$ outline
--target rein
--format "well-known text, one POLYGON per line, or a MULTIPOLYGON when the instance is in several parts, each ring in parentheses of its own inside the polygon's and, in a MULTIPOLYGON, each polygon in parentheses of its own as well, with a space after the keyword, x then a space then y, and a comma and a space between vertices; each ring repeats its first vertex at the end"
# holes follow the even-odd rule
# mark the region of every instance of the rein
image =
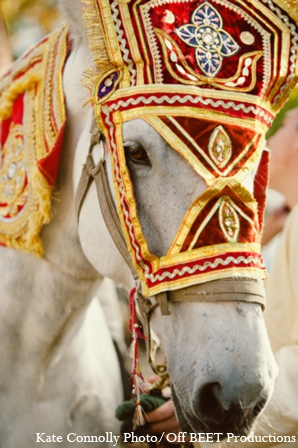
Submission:
POLYGON ((150 333, 150 319, 155 309, 159 307, 162 315, 170 315, 169 305, 168 301, 177 302, 244 302, 260 304, 264 311, 265 305, 265 293, 263 283, 260 281, 252 279, 239 278, 216 280, 180 289, 176 291, 166 291, 155 295, 156 302, 152 303, 149 298, 145 298, 141 293, 138 283, 138 276, 130 257, 122 231, 120 222, 109 185, 104 155, 104 151, 97 165, 93 162, 92 152, 93 146, 99 142, 93 134, 88 154, 81 175, 76 194, 75 203, 77 218, 79 222, 80 213, 84 200, 93 181, 95 182, 99 202, 102 214, 106 225, 115 244, 131 271, 137 285, 135 294, 140 314, 140 318, 143 326, 146 337, 148 361, 154 371, 156 372, 153 359, 150 333))

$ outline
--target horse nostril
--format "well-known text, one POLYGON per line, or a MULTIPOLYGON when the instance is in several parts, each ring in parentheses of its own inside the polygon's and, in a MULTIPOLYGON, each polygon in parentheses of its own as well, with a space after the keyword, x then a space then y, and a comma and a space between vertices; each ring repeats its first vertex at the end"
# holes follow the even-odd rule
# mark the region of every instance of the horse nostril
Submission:
POLYGON ((210 383, 204 385, 201 389, 199 394, 198 407, 199 413, 204 416, 207 420, 211 419, 214 421, 220 421, 224 418, 224 413, 226 410, 223 405, 219 397, 220 393, 221 387, 220 383, 216 382, 210 383))
POLYGON ((267 402, 266 398, 263 396, 258 400, 257 404, 253 403, 244 406, 239 398, 237 401, 236 397, 227 402, 222 397, 222 385, 218 382, 204 384, 200 390, 194 405, 196 415, 200 416, 208 428, 221 432, 232 432, 236 434, 243 434, 247 432, 255 419, 267 402))
POLYGON ((262 410, 266 404, 267 403, 267 399, 264 397, 262 397, 254 407, 252 413, 254 418, 258 416, 258 415, 262 410))

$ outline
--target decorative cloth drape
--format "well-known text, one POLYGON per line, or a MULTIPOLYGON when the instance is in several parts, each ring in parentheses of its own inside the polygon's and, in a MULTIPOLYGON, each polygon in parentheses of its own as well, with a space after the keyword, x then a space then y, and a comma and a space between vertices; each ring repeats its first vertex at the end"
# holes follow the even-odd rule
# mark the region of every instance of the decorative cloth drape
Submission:
POLYGON ((39 235, 41 229, 44 224, 50 221, 51 213, 51 196, 57 175, 66 117, 62 84, 62 74, 65 61, 69 51, 68 38, 68 27, 63 26, 45 38, 36 46, 24 54, 6 73, 0 82, 0 244, 40 255, 42 254, 42 245, 39 235))

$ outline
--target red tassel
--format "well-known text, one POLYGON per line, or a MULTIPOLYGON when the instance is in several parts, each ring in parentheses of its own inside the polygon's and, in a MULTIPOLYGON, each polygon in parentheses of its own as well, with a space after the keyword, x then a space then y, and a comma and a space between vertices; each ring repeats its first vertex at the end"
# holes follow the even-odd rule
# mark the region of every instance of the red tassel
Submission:
POLYGON ((132 342, 132 359, 133 357, 131 374, 132 380, 132 401, 136 403, 136 410, 133 419, 133 426, 136 427, 145 424, 145 420, 143 414, 143 412, 140 401, 140 397, 141 393, 147 393, 146 385, 140 368, 139 359, 139 338, 146 339, 138 323, 138 320, 136 308, 136 288, 133 288, 130 293, 129 304, 130 310, 130 314, 129 329, 132 334, 133 341, 132 342))

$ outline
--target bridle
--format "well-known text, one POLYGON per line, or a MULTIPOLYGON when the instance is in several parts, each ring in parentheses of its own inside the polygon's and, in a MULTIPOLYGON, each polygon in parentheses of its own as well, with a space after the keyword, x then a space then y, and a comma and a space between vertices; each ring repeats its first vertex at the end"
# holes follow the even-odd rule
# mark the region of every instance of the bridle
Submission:
POLYGON ((77 218, 79 222, 80 213, 84 200, 92 183, 95 182, 99 204, 107 228, 118 250, 129 267, 136 283, 136 298, 138 305, 141 320, 146 338, 148 360, 153 370, 156 370, 153 359, 150 331, 150 320, 154 310, 159 307, 162 315, 170 315, 169 302, 239 302, 256 303, 260 305, 264 311, 265 305, 265 297, 264 286, 260 280, 239 278, 230 278, 208 282, 188 287, 175 291, 166 291, 155 295, 155 302, 153 303, 150 298, 146 298, 142 295, 137 273, 134 267, 129 253, 125 241, 109 184, 106 166, 104 147, 102 150, 102 154, 98 163, 94 163, 92 154, 94 146, 99 143, 98 134, 92 133, 91 129, 91 141, 86 161, 82 169, 81 175, 76 194, 75 203, 77 218))

